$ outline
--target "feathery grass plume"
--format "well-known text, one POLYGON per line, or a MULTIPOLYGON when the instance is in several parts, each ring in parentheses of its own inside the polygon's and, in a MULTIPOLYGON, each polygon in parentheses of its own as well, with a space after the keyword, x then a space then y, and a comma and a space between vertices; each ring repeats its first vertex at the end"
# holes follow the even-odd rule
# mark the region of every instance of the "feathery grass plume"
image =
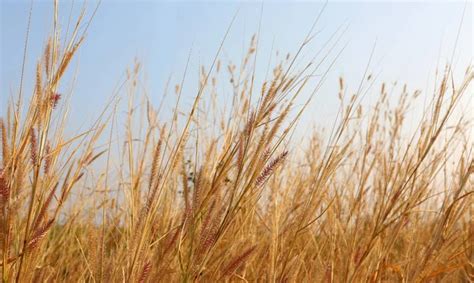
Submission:
POLYGON ((55 194, 55 192, 59 184, 59 182, 57 182, 55 186, 51 189, 43 203, 41 208, 38 213, 33 225, 32 224, 33 229, 37 229, 43 220, 45 220, 47 212, 48 209, 52 201, 55 194))
POLYGON ((221 221, 220 217, 217 216, 211 220, 209 224, 208 222, 205 227, 203 227, 204 231, 202 235, 201 234, 201 238, 197 252, 198 258, 202 257, 205 253, 209 251, 216 243, 218 239, 219 235, 218 233, 219 231, 220 221, 221 221))
POLYGON ((268 140, 272 140, 274 138, 283 122, 286 118, 289 113, 290 110, 292 105, 290 102, 285 108, 279 115, 273 125, 267 137, 268 140))
POLYGON ((226 277, 232 275, 241 265, 245 263, 255 250, 257 246, 253 246, 247 249, 239 255, 231 260, 224 268, 222 274, 226 277))
POLYGON ((187 132, 185 132, 182 137, 181 142, 181 143, 178 148, 175 149, 175 152, 173 156, 173 161, 170 167, 170 171, 173 172, 175 171, 178 166, 182 161, 185 147, 189 137, 189 133, 187 132))
POLYGON ((197 215, 198 212, 200 208, 201 202, 201 197, 202 191, 201 193, 202 187, 201 189, 202 183, 202 175, 203 173, 201 168, 196 174, 194 182, 193 196, 192 205, 192 211, 193 215, 197 215))
POLYGON ((244 133, 244 137, 246 138, 250 137, 252 131, 254 127, 255 123, 256 116, 254 111, 252 109, 252 112, 251 112, 247 122, 245 125, 243 133, 244 133))
POLYGON ((237 161, 237 166, 238 168, 242 168, 244 163, 245 155, 245 141, 242 136, 239 140, 238 148, 237 161))
POLYGON ((206 251, 214 244, 217 237, 218 226, 220 221, 219 215, 215 215, 214 211, 216 203, 215 199, 209 207, 207 211, 206 216, 203 221, 201 226, 201 230, 199 239, 198 254, 201 255, 206 251))
POLYGON ((9 150, 8 143, 7 131, 6 128, 3 118, 0 117, 0 130, 1 138, 2 154, 3 167, 7 166, 9 150))
POLYGON ((74 55, 83 41, 84 37, 82 37, 75 43, 74 43, 72 47, 68 50, 66 50, 64 55, 57 70, 51 83, 52 86, 56 86, 64 74, 66 70, 74 55))
POLYGON ((144 265, 138 280, 139 283, 145 283, 148 277, 151 270, 151 261, 148 260, 144 265))
POLYGON ((182 224, 178 226, 172 234, 168 234, 165 241, 164 248, 162 255, 164 256, 168 254, 173 248, 178 238, 181 233, 181 230, 186 221, 186 213, 185 216, 183 218, 182 224))
POLYGON ((49 142, 47 142, 45 149, 44 166, 44 175, 48 175, 50 173, 52 160, 51 151, 51 147, 49 142))
POLYGON ((150 212, 152 208, 153 202, 155 201, 157 193, 158 193, 159 185, 159 183, 162 178, 162 174, 158 174, 158 175, 156 178, 155 184, 151 191, 152 192, 149 192, 147 200, 146 200, 143 212, 145 214, 141 214, 144 216, 150 212))
POLYGON ((257 178, 255 182, 255 186, 258 187, 262 186, 272 173, 277 166, 282 162, 283 162, 286 157, 289 151, 285 151, 279 155, 267 164, 257 178))
POLYGON ((2 198, 2 202, 3 204, 4 200, 8 199, 10 192, 5 175, 5 171, 4 169, 0 169, 0 197, 2 198))
POLYGON ((31 251, 37 247, 42 239, 44 238, 54 223, 54 219, 50 219, 46 224, 41 227, 37 228, 34 232, 31 238, 27 244, 26 247, 26 251, 31 251))
POLYGON ((150 189, 154 186, 154 182, 156 182, 158 176, 157 173, 159 169, 159 164, 160 160, 162 143, 162 140, 161 137, 155 147, 153 155, 152 163, 150 173, 149 185, 149 189, 150 189))
POLYGON ((50 38, 48 38, 46 46, 44 51, 43 58, 45 71, 46 75, 49 79, 50 76, 51 66, 51 52, 52 39, 50 38))
POLYGON ((36 167, 38 164, 38 146, 36 134, 34 128, 31 128, 29 132, 30 142, 30 155, 31 161, 34 167, 36 167))
POLYGON ((38 62, 37 64, 36 77, 36 81, 35 90, 36 100, 39 105, 40 105, 43 96, 43 92, 42 67, 41 62, 38 62))
POLYGON ((49 98, 49 102, 52 108, 55 109, 57 106, 61 98, 61 94, 57 93, 52 93, 49 98))

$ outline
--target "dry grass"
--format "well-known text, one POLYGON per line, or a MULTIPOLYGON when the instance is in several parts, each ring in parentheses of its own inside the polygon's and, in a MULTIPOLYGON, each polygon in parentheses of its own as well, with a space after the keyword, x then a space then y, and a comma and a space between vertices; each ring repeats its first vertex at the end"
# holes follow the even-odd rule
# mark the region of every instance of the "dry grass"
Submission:
POLYGON ((137 97, 140 68, 138 64, 127 74, 129 112, 123 122, 117 114, 118 97, 114 97, 89 131, 73 137, 65 136, 67 110, 57 92, 61 79, 84 37, 77 32, 82 16, 64 48, 60 48, 57 32, 51 37, 37 66, 35 91, 26 105, 19 99, 8 104, 7 115, 0 120, 2 157, 0 165, 0 242, 2 254, 1 266, 3 282, 75 281, 102 282, 225 282, 229 281, 296 282, 417 282, 421 281, 466 282, 474 279, 473 172, 472 121, 457 108, 468 95, 474 76, 473 70, 468 68, 462 83, 454 84, 450 65, 442 72, 435 91, 415 131, 406 131, 407 111, 419 98, 420 92, 381 85, 378 101, 371 109, 363 109, 361 101, 373 81, 364 79, 359 89, 349 99, 342 78, 340 82, 341 107, 331 132, 323 136, 314 133, 302 155, 293 147, 292 134, 302 112, 319 88, 307 89, 314 74, 322 72, 320 61, 297 63, 299 53, 288 57, 275 67, 271 78, 258 87, 253 76, 259 37, 253 38, 248 53, 238 67, 230 63, 225 74, 217 55, 208 71, 203 68, 200 85, 190 110, 179 110, 182 86, 176 86, 176 106, 171 118, 164 121, 145 95, 137 97), (231 77, 232 107, 225 109, 216 101, 218 77, 231 77), (312 93, 303 107, 295 107, 295 100, 304 91, 312 93), (401 90, 397 104, 391 105, 388 93, 401 90))

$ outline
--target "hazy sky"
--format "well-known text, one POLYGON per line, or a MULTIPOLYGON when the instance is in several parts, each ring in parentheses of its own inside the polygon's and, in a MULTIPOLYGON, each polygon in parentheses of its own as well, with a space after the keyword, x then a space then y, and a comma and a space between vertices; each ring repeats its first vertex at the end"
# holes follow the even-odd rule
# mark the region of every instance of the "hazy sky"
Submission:
MULTIPOLYGON (((196 76, 200 63, 209 66, 233 16, 237 11, 237 17, 225 42, 221 59, 239 61, 248 45, 251 35, 257 32, 262 6, 259 2, 245 1, 178 1, 111 1, 103 0, 88 32, 86 40, 70 70, 70 75, 77 71, 71 115, 73 122, 80 125, 99 112, 121 78, 127 66, 132 66, 135 56, 143 63, 149 94, 156 103, 160 100, 164 84, 172 73, 174 83, 181 79, 187 57, 191 49, 190 74, 185 84, 189 86, 189 98, 195 95, 196 76)), ((432 84, 434 70, 439 57, 442 63, 451 58, 454 44, 466 2, 430 2, 370 1, 334 2, 330 0, 316 29, 320 31, 305 56, 310 57, 340 27, 348 27, 336 49, 348 45, 331 70, 325 85, 314 101, 305 119, 316 120, 333 115, 337 110, 337 77, 344 76, 349 88, 355 90, 367 64, 372 49, 375 43, 375 52, 370 69, 371 73, 378 74, 377 80, 391 82, 396 81, 407 82, 409 89, 425 89, 432 84)), ((295 53, 322 7, 323 2, 265 1, 263 7, 259 56, 257 63, 259 72, 265 70, 273 46, 283 54, 295 53)), ((4 110, 7 97, 18 90, 26 25, 30 1, 8 1, 2 0, 0 6, 1 39, 0 44, 0 113, 4 110)), ((41 54, 48 34, 51 30, 52 4, 48 1, 34 1, 26 69, 26 91, 31 92, 36 62, 41 54)), ((454 60, 459 75, 463 73, 467 65, 472 63, 473 53, 473 2, 468 2, 454 60)), ((60 18, 65 24, 71 7, 71 1, 60 1, 60 18)), ((72 11, 77 14, 83 2, 75 1, 72 11)), ((91 1, 87 5, 89 14, 94 8, 95 2, 91 1)), ((63 91, 70 85, 65 84, 63 91)))

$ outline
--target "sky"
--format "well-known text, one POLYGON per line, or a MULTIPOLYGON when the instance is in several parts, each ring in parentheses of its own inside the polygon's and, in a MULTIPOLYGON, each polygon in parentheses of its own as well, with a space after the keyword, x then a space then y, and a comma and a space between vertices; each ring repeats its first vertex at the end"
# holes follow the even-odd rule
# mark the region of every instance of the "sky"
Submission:
MULTIPOLYGON (((144 78, 148 94, 153 102, 158 104, 162 96, 165 83, 171 77, 172 82, 180 82, 188 56, 190 56, 189 74, 185 82, 187 100, 192 99, 196 93, 197 75, 200 65, 210 66, 234 14, 236 18, 224 43, 220 58, 224 60, 240 61, 249 43, 251 36, 260 29, 259 54, 257 61, 257 76, 262 79, 269 60, 273 58, 277 49, 283 54, 296 52, 323 6, 325 2, 309 1, 267 1, 263 2, 245 1, 121 1, 103 0, 88 31, 86 40, 80 49, 66 77, 70 81, 62 85, 60 91, 66 92, 70 89, 75 75, 70 122, 80 128, 90 123, 98 115, 118 84, 123 78, 126 68, 132 66, 136 57, 143 65, 144 78)), ((473 2, 430 1, 416 2, 390 1, 359 1, 341 2, 329 1, 315 29, 319 32, 303 55, 310 58, 340 27, 344 31, 340 41, 334 48, 334 52, 344 49, 331 69, 325 82, 304 117, 307 122, 324 122, 337 113, 337 93, 339 76, 343 76, 349 89, 356 89, 373 51, 368 72, 375 74, 378 81, 406 83, 411 90, 432 88, 435 68, 438 62, 444 63, 452 59, 456 72, 455 80, 459 81, 466 68, 473 61, 473 2), (458 31, 459 35, 456 51, 452 57, 458 31), (460 28, 463 11, 464 19, 460 28)), ((2 0, 0 6, 0 117, 4 112, 7 99, 18 92, 30 1, 2 0)), ((48 35, 51 30, 52 1, 34 0, 25 72, 25 93, 32 93, 36 61, 41 55, 48 35)), ((65 24, 71 10, 77 16, 84 1, 60 1, 60 21, 65 24)), ((96 2, 87 1, 88 16, 94 10, 96 2)), ((223 92, 223 96, 231 94, 223 92)))

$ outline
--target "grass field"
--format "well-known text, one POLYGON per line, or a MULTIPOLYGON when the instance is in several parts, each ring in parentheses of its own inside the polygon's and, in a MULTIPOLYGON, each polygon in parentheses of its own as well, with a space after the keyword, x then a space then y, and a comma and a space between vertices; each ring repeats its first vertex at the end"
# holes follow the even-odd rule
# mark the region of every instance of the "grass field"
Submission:
MULTIPOLYGON (((316 73, 321 74, 320 61, 301 62, 299 52, 282 59, 264 83, 256 83, 254 62, 258 56, 258 35, 251 39, 245 58, 237 58, 239 65, 227 64, 221 60, 219 48, 211 66, 202 67, 199 86, 194 92, 190 108, 182 105, 183 85, 177 85, 169 92, 175 97, 171 115, 162 115, 162 105, 153 105, 141 87, 139 62, 130 68, 123 87, 125 94, 113 96, 86 131, 71 136, 68 124, 68 99, 57 92, 71 61, 85 39, 83 28, 90 20, 79 17, 65 42, 53 31, 37 64, 34 94, 23 93, 21 88, 9 101, 0 123, 1 149, 0 172, 0 229, 1 271, 3 282, 431 282, 471 282, 474 278, 474 177, 472 114, 460 109, 472 102, 474 71, 466 62, 465 78, 454 78, 451 65, 439 66, 433 94, 390 84, 374 84, 370 75, 366 73, 358 89, 348 90, 342 77, 339 82, 340 108, 331 128, 323 132, 316 131, 302 142, 296 131, 307 126, 298 122, 321 85, 312 83, 316 73), (225 107, 218 101, 221 80, 232 95, 232 104, 225 107), (379 98, 375 104, 368 106, 362 102, 368 91, 379 98), (418 120, 406 119, 415 106, 420 115, 418 120)), ((311 31, 299 50, 304 49, 312 37, 311 31)), ((59 23, 54 21, 54 31, 60 30, 59 23)))

